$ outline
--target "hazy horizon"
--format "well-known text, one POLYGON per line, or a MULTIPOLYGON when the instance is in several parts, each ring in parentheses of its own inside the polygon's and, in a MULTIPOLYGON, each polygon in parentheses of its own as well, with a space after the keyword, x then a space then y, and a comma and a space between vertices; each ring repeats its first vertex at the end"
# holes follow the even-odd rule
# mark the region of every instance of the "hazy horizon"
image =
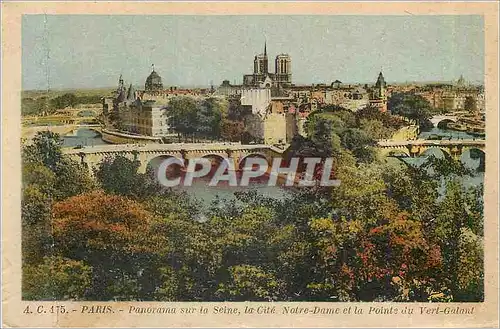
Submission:
POLYGON ((266 40, 270 72, 274 72, 274 57, 281 53, 289 53, 292 59, 292 83, 306 85, 331 82, 337 79, 345 83, 374 83, 381 68, 388 84, 446 82, 457 80, 461 76, 474 83, 484 83, 484 24, 481 16, 267 16, 233 16, 81 15, 24 15, 22 22, 22 90, 47 90, 47 72, 49 76, 50 90, 111 88, 117 85, 120 73, 128 85, 143 86, 153 63, 165 86, 219 86, 223 79, 241 85, 243 75, 252 73, 254 56, 262 51, 266 40))

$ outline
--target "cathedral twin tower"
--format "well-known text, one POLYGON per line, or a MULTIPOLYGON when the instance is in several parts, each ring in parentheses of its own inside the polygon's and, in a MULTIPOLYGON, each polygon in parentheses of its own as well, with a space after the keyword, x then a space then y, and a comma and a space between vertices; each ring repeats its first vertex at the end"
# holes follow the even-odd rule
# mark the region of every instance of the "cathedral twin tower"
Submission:
POLYGON ((278 87, 291 85, 292 81, 291 66, 291 57, 287 54, 281 54, 276 56, 275 63, 275 72, 270 74, 268 67, 267 46, 265 42, 264 49, 264 53, 255 56, 254 61, 254 67, 253 74, 248 74, 243 76, 243 83, 245 86, 266 87, 271 87, 273 86, 278 87))

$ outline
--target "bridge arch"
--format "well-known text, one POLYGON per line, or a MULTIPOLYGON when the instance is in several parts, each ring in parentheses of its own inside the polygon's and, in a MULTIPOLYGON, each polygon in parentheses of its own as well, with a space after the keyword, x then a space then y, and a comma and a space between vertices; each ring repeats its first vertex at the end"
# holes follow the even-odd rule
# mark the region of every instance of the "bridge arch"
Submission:
POLYGON ((466 166, 479 172, 485 172, 485 161, 486 155, 484 150, 478 147, 471 146, 473 147, 465 147, 462 149, 462 153, 460 157, 460 161, 466 166))
POLYGON ((442 154, 444 158, 448 159, 452 158, 452 156, 449 149, 445 147, 435 146, 430 146, 422 149, 421 150, 418 155, 420 157, 424 157, 428 155, 432 155, 436 156, 437 155, 431 153, 437 153, 433 151, 439 150, 440 152, 437 154, 442 154))
POLYGON ((256 157, 257 158, 261 158, 265 160, 268 164, 268 166, 271 166, 272 164, 272 159, 271 159, 265 154, 259 152, 255 152, 242 156, 238 162, 238 166, 237 169, 243 169, 245 165, 245 163, 247 159, 256 157))
POLYGON ((210 154, 207 154, 202 156, 201 158, 203 158, 211 160, 212 163, 220 164, 221 163, 227 159, 228 158, 220 154, 214 153, 210 154))
POLYGON ((167 159, 175 157, 180 159, 182 158, 180 154, 176 154, 174 153, 172 154, 155 154, 149 155, 146 157, 143 156, 143 159, 140 159, 141 163, 141 168, 139 168, 139 172, 146 173, 148 172, 153 173, 156 175, 161 164, 161 163, 167 159))
POLYGON ((452 122, 456 122, 457 121, 457 117, 452 115, 438 115, 430 118, 430 120, 434 127, 438 127, 438 126, 442 121, 447 120, 452 122))
POLYGON ((404 147, 400 147, 396 148, 383 148, 379 151, 381 151, 381 155, 385 157, 392 157, 396 158, 401 157, 409 157, 411 156, 409 151, 408 148, 404 147))
POLYGON ((219 168, 224 162, 227 169, 230 165, 229 162, 232 162, 233 166, 235 165, 234 160, 234 159, 223 156, 219 154, 209 154, 202 156, 202 158, 211 160, 211 164, 210 177, 211 177, 215 174, 218 168, 219 168))
POLYGON ((458 120, 447 118, 446 118, 437 122, 435 125, 438 128, 445 129, 447 128, 447 124, 451 122, 456 123, 457 121, 458 120))

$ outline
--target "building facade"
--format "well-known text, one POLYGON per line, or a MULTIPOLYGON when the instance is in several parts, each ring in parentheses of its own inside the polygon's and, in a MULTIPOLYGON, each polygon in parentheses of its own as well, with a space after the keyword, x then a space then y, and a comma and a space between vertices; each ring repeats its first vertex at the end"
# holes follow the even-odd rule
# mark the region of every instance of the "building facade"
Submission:
POLYGON ((103 112, 106 118, 105 123, 106 128, 136 135, 141 135, 155 137, 173 136, 173 132, 168 123, 168 113, 167 109, 168 99, 161 96, 163 88, 162 80, 158 73, 153 70, 147 78, 145 84, 145 90, 140 91, 136 91, 131 83, 127 89, 121 75, 119 79, 118 87, 113 97, 103 99, 103 112))
POLYGON ((273 100, 267 106, 264 113, 252 113, 246 116, 244 121, 246 132, 252 137, 253 141, 270 145, 290 143, 294 136, 296 136, 299 132, 296 113, 289 108, 286 103, 280 100, 273 100))

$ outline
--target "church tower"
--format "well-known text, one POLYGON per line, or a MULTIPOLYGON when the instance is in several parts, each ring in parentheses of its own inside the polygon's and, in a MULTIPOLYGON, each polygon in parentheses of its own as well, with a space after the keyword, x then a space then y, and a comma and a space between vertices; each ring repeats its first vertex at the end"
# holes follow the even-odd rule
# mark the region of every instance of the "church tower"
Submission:
POLYGON ((287 54, 281 54, 276 56, 275 63, 275 79, 276 83, 280 86, 287 85, 291 84, 292 80, 291 67, 291 57, 287 54))
POLYGON ((254 74, 264 74, 264 75, 268 73, 268 65, 267 48, 267 44, 265 41, 264 49, 264 53, 262 54, 256 55, 254 59, 254 74))
POLYGON ((121 76, 120 74, 118 87, 116 93, 116 98, 118 102, 121 102, 125 100, 126 93, 126 89, 122 75, 121 76))
POLYGON ((375 86, 377 92, 379 97, 386 97, 386 83, 383 75, 382 72, 380 72, 376 83, 375 86))
POLYGON ((370 99, 370 105, 377 108, 382 112, 386 112, 387 110, 387 105, 386 84, 385 79, 382 72, 380 72, 373 91, 372 92, 370 99))

